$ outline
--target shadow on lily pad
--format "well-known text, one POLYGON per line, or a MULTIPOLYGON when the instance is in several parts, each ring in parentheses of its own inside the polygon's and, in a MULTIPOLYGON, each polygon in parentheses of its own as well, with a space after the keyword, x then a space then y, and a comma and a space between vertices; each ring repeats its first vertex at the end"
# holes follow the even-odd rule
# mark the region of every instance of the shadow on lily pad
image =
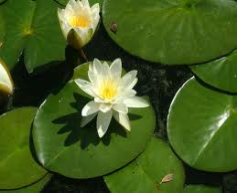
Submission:
MULTIPOLYGON (((74 143, 79 143, 81 148, 83 149, 87 148, 90 144, 97 145, 101 142, 105 145, 107 146, 110 144, 112 136, 115 137, 118 135, 123 137, 126 138, 127 136, 127 131, 118 123, 113 118, 110 124, 109 128, 107 132, 103 138, 99 138, 96 127, 96 118, 89 123, 84 127, 80 127, 81 119, 82 119, 81 112, 82 108, 91 100, 75 92, 73 94, 75 101, 75 102, 69 104, 75 109, 76 109, 76 112, 58 118, 54 120, 53 121, 54 124, 61 124, 63 125, 57 133, 62 134, 69 133, 65 140, 64 145, 66 146, 70 146, 76 144, 74 143)), ((130 121, 139 119, 142 117, 134 114, 129 114, 130 121)))

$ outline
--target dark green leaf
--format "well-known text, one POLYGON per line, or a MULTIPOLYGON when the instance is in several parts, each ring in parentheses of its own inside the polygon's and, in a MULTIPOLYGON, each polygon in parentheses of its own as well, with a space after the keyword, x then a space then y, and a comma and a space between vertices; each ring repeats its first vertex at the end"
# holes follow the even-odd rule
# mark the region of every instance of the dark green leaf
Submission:
POLYGON ((208 84, 225 91, 233 92, 237 93, 237 84, 236 86, 237 80, 237 51, 234 51, 233 53, 225 57, 215 60, 211 62, 199 65, 190 66, 190 67, 195 74, 201 79, 208 84))
POLYGON ((222 193, 222 191, 220 187, 210 187, 202 185, 189 185, 185 187, 184 192, 185 193, 222 193))
POLYGON ((184 178, 184 170, 181 162, 175 155, 170 148, 169 145, 159 139, 153 138, 149 144, 144 152, 134 161, 127 166, 116 172, 108 176, 104 177, 106 183, 108 187, 112 193, 139 193, 137 192, 146 193, 153 193, 157 192, 168 193, 179 193, 183 190, 184 178))
POLYGON ((37 181, 45 175, 46 171, 36 163, 32 156, 30 149, 30 133, 31 125, 37 109, 29 107, 27 108, 22 108, 16 109, 0 116, 0 189, 13 189, 22 187, 30 184, 37 181))
POLYGON ((22 52, 24 51, 25 57, 24 55, 25 62, 28 72, 32 72, 36 69, 41 67, 48 63, 55 61, 59 61, 64 60, 64 52, 66 45, 64 38, 63 38, 57 17, 57 7, 54 1, 37 0, 37 2, 30 0, 8 0, 3 6, 3 12, 6 23, 6 28, 7 34, 3 45, 0 50, 0 54, 12 70, 22 52))
POLYGON ((193 78, 184 84, 184 85, 177 93, 170 107, 168 118, 168 134, 171 144, 178 155, 187 163, 191 166, 198 169, 207 171, 220 172, 230 171, 236 169, 237 169, 237 156, 236 151, 237 143, 236 139, 237 133, 237 121, 236 117, 237 113, 237 97, 232 95, 223 94, 209 89, 203 86, 193 78))
MULTIPOLYGON (((103 175, 111 172, 125 165, 143 151, 154 130, 155 124, 155 116, 152 108, 136 109, 130 109, 129 114, 131 122, 132 131, 129 133, 113 120, 108 131, 101 140, 98 136, 96 128, 95 120, 83 128, 80 128, 81 116, 81 111, 85 104, 90 100, 79 88, 73 81, 70 81, 59 93, 50 95, 41 106, 35 118, 34 124, 33 135, 36 150, 39 160, 45 168, 71 178, 89 178, 103 175)), ((77 68, 75 73, 81 78, 87 77, 88 67, 88 63, 77 68)))
POLYGON ((40 192, 48 182, 50 179, 52 175, 51 174, 47 174, 46 176, 39 181, 31 185, 20 189, 14 190, 0 190, 0 193, 40 193, 40 192))
POLYGON ((205 62, 217 58, 234 50, 237 46, 236 33, 237 35, 237 3, 230 0, 225 1, 221 0, 185 0, 174 0, 170 1, 164 0, 151 0, 147 1, 141 0, 104 0, 103 9, 103 23, 109 35, 117 44, 130 53, 134 55, 153 62, 160 62, 166 64, 189 64, 205 62), (117 24, 117 31, 111 30, 111 25, 117 24))

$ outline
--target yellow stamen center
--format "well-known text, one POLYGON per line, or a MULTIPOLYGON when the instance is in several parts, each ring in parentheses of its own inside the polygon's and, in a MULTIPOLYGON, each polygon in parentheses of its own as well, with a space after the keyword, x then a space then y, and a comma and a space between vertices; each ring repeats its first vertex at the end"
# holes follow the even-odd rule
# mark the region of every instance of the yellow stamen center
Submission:
POLYGON ((100 89, 100 93, 102 98, 105 99, 109 100, 114 98, 117 94, 117 85, 110 79, 106 79, 108 80, 104 80, 100 89))
POLYGON ((74 16, 70 18, 69 21, 70 25, 74 27, 88 27, 90 23, 90 22, 89 18, 88 18, 84 16, 77 16, 79 17, 74 16))

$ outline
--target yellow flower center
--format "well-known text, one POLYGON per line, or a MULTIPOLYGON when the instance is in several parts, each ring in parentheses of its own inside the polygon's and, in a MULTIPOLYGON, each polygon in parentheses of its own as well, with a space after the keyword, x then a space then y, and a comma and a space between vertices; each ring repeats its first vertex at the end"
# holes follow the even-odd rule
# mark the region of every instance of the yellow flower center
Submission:
POLYGON ((90 23, 90 19, 88 17, 82 16, 74 16, 70 18, 69 21, 70 25, 74 27, 88 27, 90 23))
POLYGON ((104 80, 100 89, 100 94, 103 99, 105 99, 109 100, 114 98, 117 94, 117 85, 110 79, 106 79, 108 80, 104 80))

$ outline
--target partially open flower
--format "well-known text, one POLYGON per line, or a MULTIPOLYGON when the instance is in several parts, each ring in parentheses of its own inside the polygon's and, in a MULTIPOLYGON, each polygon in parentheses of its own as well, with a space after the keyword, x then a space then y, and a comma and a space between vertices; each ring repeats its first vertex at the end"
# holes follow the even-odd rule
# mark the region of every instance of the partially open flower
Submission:
POLYGON ((64 35, 70 45, 77 49, 79 49, 85 45, 90 41, 94 34, 97 28, 100 19, 99 12, 100 8, 98 3, 90 7, 88 0, 69 0, 68 4, 67 4, 65 9, 58 9, 58 16, 61 28, 64 35))
POLYGON ((6 93, 7 94, 12 94, 13 92, 13 82, 9 71, 8 70, 8 69, 2 60, 0 60, 0 90, 6 93))
POLYGON ((105 62, 102 64, 99 60, 95 59, 89 69, 88 75, 90 82, 82 79, 76 79, 75 81, 80 88, 86 93, 93 97, 95 99, 89 102, 82 110, 82 126, 86 125, 89 122, 97 115, 97 129, 99 137, 103 137, 107 130, 113 116, 123 127, 129 131, 131 130, 130 123, 128 115, 128 108, 141 108, 149 106, 148 102, 141 98, 136 96, 136 92, 133 88, 139 79, 136 78, 137 72, 136 70, 131 71, 122 77, 122 63, 120 59, 116 59, 110 66, 105 62))

